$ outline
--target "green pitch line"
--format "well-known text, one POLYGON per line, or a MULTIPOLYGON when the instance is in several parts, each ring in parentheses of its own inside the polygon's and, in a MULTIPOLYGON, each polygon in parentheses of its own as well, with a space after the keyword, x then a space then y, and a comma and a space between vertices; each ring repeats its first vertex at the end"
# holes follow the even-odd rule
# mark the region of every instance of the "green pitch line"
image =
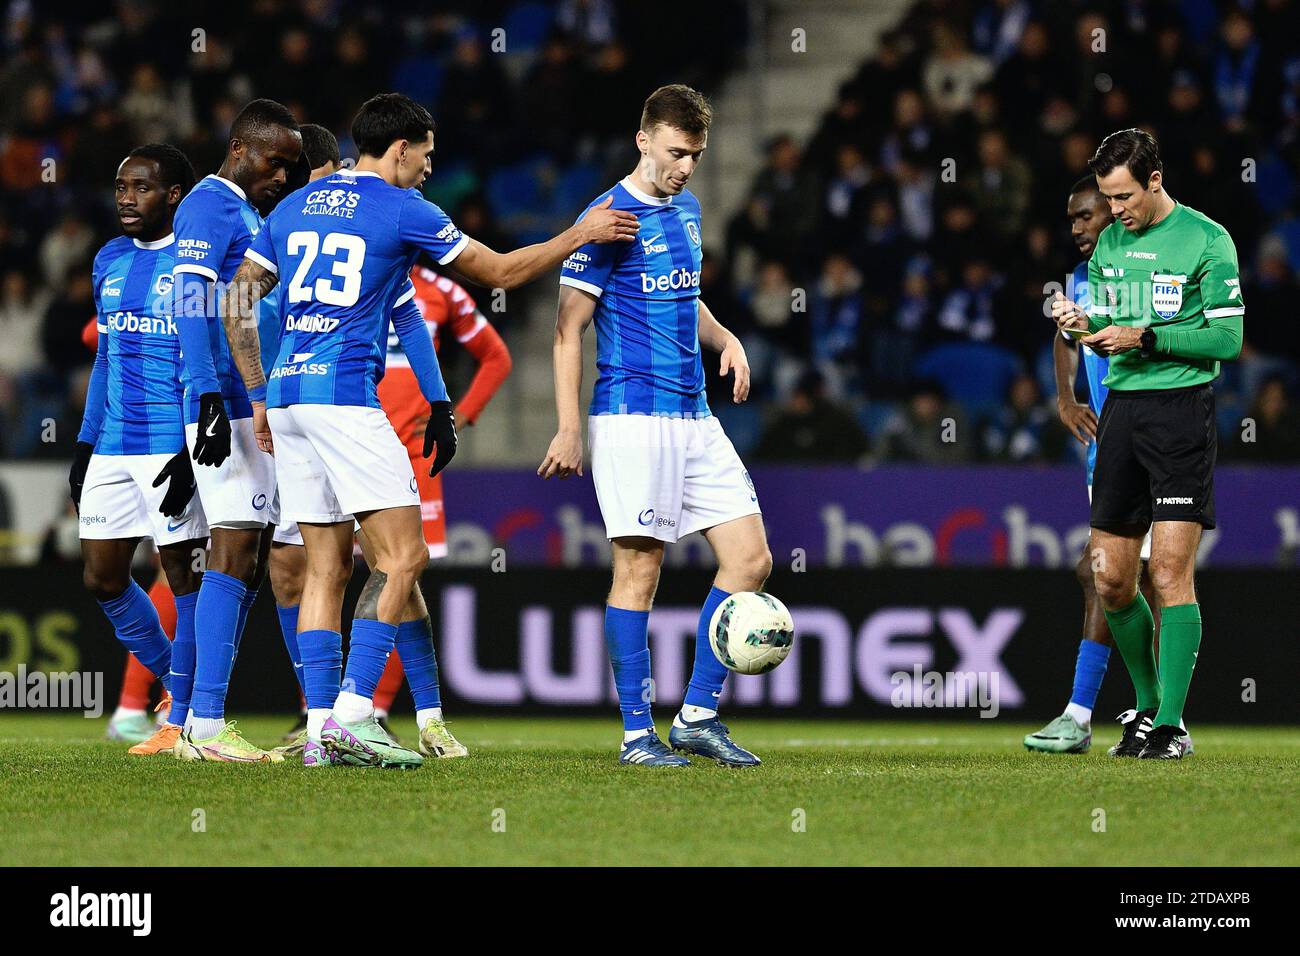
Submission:
MULTIPOLYGON (((831 722, 733 718, 735 738, 761 755, 766 765, 751 771, 728 770, 698 761, 688 769, 655 771, 616 765, 618 724, 610 720, 471 718, 452 722, 472 756, 408 772, 349 769, 305 770, 300 766, 236 766, 128 758, 123 746, 103 741, 104 720, 8 714, 0 722, 0 861, 7 865, 327 864, 408 865, 499 864, 866 864, 1295 865, 1300 862, 1300 829, 1294 809, 1294 783, 1300 770, 1300 728, 1194 727, 1197 755, 1180 762, 1114 761, 1103 754, 1113 727, 1102 727, 1092 753, 1079 757, 1032 754, 1020 744, 1031 725, 979 720, 957 723, 831 722)), ((249 740, 270 746, 289 721, 280 717, 240 720, 249 740)), ((394 731, 414 740, 412 720, 398 716, 394 731)))

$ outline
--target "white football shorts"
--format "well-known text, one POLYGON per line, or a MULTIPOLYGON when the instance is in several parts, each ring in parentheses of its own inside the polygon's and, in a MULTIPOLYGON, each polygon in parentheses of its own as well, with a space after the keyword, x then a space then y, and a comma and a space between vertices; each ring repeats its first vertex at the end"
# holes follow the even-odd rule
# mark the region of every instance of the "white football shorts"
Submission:
MULTIPOLYGON (((278 544, 298 546, 304 546, 304 542, 298 522, 294 520, 286 520, 282 518, 281 523, 277 526, 273 536, 273 543, 278 544)), ((354 533, 359 530, 359 525, 354 519, 354 533)))
POLYGON ((268 410, 268 420, 272 431, 277 484, 282 491, 281 509, 285 522, 334 523, 352 520, 355 514, 390 508, 421 505, 407 450, 381 409, 362 406, 338 406, 319 404, 298 404, 268 410))
POLYGON ((174 455, 162 453, 134 455, 92 455, 85 477, 80 507, 79 527, 81 539, 108 540, 142 537, 152 538, 157 546, 208 538, 208 524, 197 492, 180 517, 170 518, 160 513, 159 508, 168 489, 167 481, 155 489, 152 485, 160 471, 174 455))
POLYGON ((687 418, 636 414, 590 415, 588 427, 593 481, 609 539, 638 535, 673 543, 683 536, 748 515, 761 513, 753 483, 737 453, 716 417, 687 418))
MULTIPOLYGON (((231 420, 231 453, 221 465, 216 467, 193 462, 198 494, 210 527, 255 528, 279 522, 279 509, 276 492, 275 465, 271 456, 257 448, 251 417, 231 420)), ((197 424, 186 424, 186 440, 191 456, 197 434, 197 424)))
POLYGON ((273 535, 273 543, 301 546, 304 544, 297 522, 292 520, 285 520, 282 515, 281 522, 277 525, 273 535))

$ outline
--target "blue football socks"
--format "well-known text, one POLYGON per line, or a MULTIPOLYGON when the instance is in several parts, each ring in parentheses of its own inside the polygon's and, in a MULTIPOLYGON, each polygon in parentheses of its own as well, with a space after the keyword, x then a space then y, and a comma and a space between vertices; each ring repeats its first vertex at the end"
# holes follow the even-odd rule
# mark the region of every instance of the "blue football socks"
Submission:
POLYGON ((651 709, 654 697, 648 641, 648 611, 629 610, 606 605, 604 632, 613 671, 625 731, 639 731, 653 728, 651 709))

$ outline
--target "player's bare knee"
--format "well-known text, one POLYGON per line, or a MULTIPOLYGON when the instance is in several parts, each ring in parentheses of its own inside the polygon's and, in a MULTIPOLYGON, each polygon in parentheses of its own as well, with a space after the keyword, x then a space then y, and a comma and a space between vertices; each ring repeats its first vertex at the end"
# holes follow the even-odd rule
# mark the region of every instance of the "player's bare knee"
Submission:
POLYGON ((214 533, 207 565, 208 569, 236 578, 247 586, 252 585, 258 578, 258 538, 257 534, 243 533, 229 529, 213 529, 224 533, 214 533))
POLYGON ((129 569, 108 568, 93 562, 87 562, 83 569, 83 583, 87 591, 98 601, 109 601, 121 596, 128 588, 130 581, 129 569))
POLYGON ((266 579, 268 575, 268 562, 259 560, 255 558, 253 566, 250 572, 244 582, 247 587, 255 591, 259 589, 266 579))
POLYGON ((1172 559, 1163 555, 1153 555, 1147 566, 1147 572, 1153 591, 1162 606, 1183 602, 1192 589, 1192 566, 1189 560, 1179 557, 1172 559))
POLYGON ((659 575, 659 566, 629 564, 615 570, 613 584, 609 596, 611 603, 618 607, 649 608, 652 603, 657 587, 659 575))
POLYGON ((406 576, 410 578, 412 587, 418 582, 427 568, 429 561, 428 546, 421 538, 417 544, 404 548, 399 560, 401 572, 406 576))
POLYGON ((764 545, 761 550, 757 550, 747 554, 733 566, 726 569, 728 577, 739 578, 743 582, 743 590, 756 591, 761 589, 769 576, 773 566, 773 560, 769 549, 764 545))
POLYGON ((351 553, 343 554, 321 555, 314 556, 307 562, 306 575, 333 589, 342 590, 352 578, 353 564, 351 553))
POLYGON ((1085 551, 1076 564, 1075 568, 1077 581, 1086 594, 1092 593, 1095 588, 1093 567, 1090 553, 1085 551))
POLYGON ((283 607, 290 607, 301 603, 302 585, 303 581, 302 576, 293 565, 279 562, 273 559, 270 565, 269 573, 273 594, 277 604, 283 607))
POLYGON ((189 550, 175 550, 171 548, 161 548, 158 553, 169 586, 174 595, 181 596, 192 593, 197 590, 201 581, 201 574, 189 550))
POLYGON ((1112 571, 1098 570, 1095 576, 1095 590, 1105 608, 1115 610, 1128 605, 1136 595, 1136 582, 1123 575, 1118 575, 1112 571))

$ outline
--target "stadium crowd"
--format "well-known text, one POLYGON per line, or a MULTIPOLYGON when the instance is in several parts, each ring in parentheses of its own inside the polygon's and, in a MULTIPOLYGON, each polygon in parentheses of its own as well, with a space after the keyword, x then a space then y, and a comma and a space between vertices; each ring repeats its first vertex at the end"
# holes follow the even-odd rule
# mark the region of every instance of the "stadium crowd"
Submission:
POLYGON ((934 462, 1052 460, 1082 451, 1057 421, 1046 302, 1078 262, 1065 214, 1067 196, 1102 137, 1115 130, 1140 125, 1159 137, 1170 194, 1226 226, 1237 243, 1247 311, 1242 359, 1225 364, 1218 391, 1222 457, 1255 462, 1300 460, 1300 328, 1294 320, 1300 253, 1300 5, 1290 0, 1231 3, 1196 0, 1070 2, 1034 0, 920 0, 843 87, 809 143, 774 137, 746 204, 729 225, 725 255, 728 275, 713 280, 733 292, 732 325, 749 329, 756 387, 768 386, 767 399, 786 401, 771 433, 801 423, 807 459, 857 459, 870 447, 880 459, 934 462), (935 423, 949 417, 978 441, 941 442, 935 423), (1245 416, 1255 418, 1254 443, 1239 441, 1245 416), (814 427, 838 403, 838 429, 814 427), (789 308, 802 293, 804 312, 789 308), (852 418, 861 432, 846 435, 852 418))
POLYGON ((358 105, 377 91, 399 90, 429 105, 439 124, 438 149, 425 193, 445 207, 466 232, 501 250, 563 229, 602 185, 612 156, 626 170, 627 118, 638 114, 649 84, 678 81, 712 89, 745 42, 743 2, 727 0, 692 14, 693 26, 665 49, 647 5, 607 0, 441 0, 397 4, 370 0, 256 0, 232 18, 229 5, 208 0, 174 6, 155 0, 118 0, 112 4, 46 8, 29 0, 7 0, 0 39, 0 404, 0 458, 69 457, 75 424, 52 437, 44 421, 78 422, 92 355, 80 343, 81 328, 94 312, 89 265, 96 249, 118 232, 110 187, 118 162, 136 144, 162 140, 183 147, 200 175, 215 171, 225 153, 227 131, 239 107, 257 95, 285 102, 302 122, 317 122, 337 133, 344 157, 356 154, 347 132, 358 105))
MULTIPOLYGON (((1249 312, 1242 361, 1227 365, 1219 392, 1223 435, 1236 433, 1245 415, 1257 418, 1256 443, 1224 442, 1222 454, 1250 460, 1300 460, 1300 332, 1290 313, 1300 270, 1300 228, 1295 171, 1300 168, 1300 10, 1295 0, 1143 2, 920 0, 841 89, 809 143, 773 139, 745 204, 727 226, 725 246, 705 255, 701 294, 749 347, 757 400, 740 409, 711 396, 740 452, 769 460, 1045 461, 1081 452, 1056 420, 1044 285, 1063 282, 1077 260, 1065 219, 1065 195, 1106 131, 1146 125, 1161 139, 1171 194, 1225 224, 1237 243, 1249 312), (929 424, 951 417, 978 441, 940 442, 929 424)), ((119 0, 104 9, 45 18, 31 0, 8 0, 0 80, 0 457, 67 457, 72 428, 47 441, 43 421, 78 421, 90 359, 79 333, 93 310, 88 259, 117 229, 108 185, 119 158, 142 141, 167 140, 184 147, 200 174, 216 170, 234 112, 253 95, 270 95, 338 133, 346 156, 349 118, 366 95, 390 87, 428 103, 439 124, 439 149, 425 190, 469 233, 501 249, 549 235, 627 165, 626 123, 652 84, 680 80, 712 93, 746 48, 744 0, 698 5, 672 44, 662 44, 651 5, 605 0, 487 0, 389 5, 361 0, 259 0, 233 22, 223 4, 196 1, 182 10, 149 0, 119 0)))

